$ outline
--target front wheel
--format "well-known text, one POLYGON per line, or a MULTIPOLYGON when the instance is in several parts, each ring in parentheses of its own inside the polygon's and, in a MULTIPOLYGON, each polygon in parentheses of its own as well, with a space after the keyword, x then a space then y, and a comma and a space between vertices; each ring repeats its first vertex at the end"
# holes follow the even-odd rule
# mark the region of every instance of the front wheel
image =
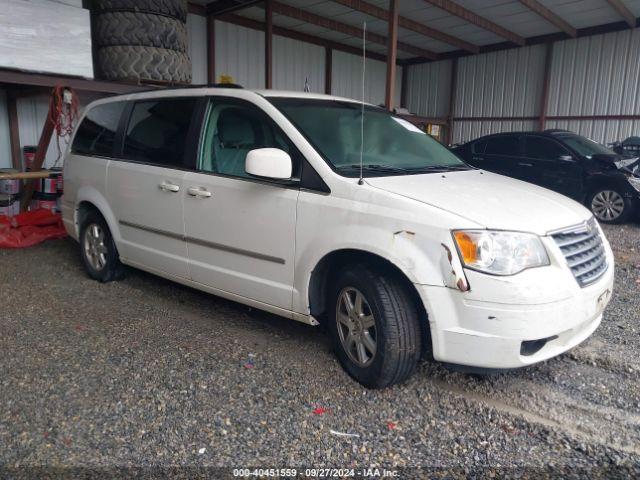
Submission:
POLYGON ((589 199, 589 206, 593 214, 600 222, 607 223, 621 223, 625 221, 631 216, 633 208, 632 202, 616 189, 608 187, 600 187, 593 192, 589 199))
POLYGON ((344 369, 356 380, 368 388, 383 388, 407 379, 415 369, 421 354, 421 337, 418 310, 408 288, 393 275, 387 275, 364 265, 349 266, 338 274, 332 286, 329 301, 329 327, 332 334, 335 351, 344 369))

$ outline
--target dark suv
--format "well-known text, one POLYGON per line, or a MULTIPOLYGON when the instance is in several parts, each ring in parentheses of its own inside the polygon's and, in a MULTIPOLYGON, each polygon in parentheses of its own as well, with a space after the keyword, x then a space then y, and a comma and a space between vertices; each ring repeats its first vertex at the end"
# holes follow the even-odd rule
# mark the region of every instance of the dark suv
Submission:
POLYGON ((627 220, 635 213, 640 213, 640 161, 637 157, 621 155, 594 141, 568 131, 560 130, 550 130, 543 132, 518 132, 489 135, 454 148, 454 152, 468 163, 476 167, 533 183, 566 195, 588 206, 600 222, 617 223, 627 220))

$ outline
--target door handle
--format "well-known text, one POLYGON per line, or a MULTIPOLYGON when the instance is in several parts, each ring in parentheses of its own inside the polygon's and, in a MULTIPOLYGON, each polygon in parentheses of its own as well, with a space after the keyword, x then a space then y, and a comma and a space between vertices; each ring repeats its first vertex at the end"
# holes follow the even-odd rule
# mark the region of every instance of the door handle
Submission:
POLYGON ((523 166, 529 167, 533 167, 533 164, 529 163, 527 163, 519 162, 518 165, 523 166))
POLYGON ((172 192, 174 193, 179 191, 180 190, 180 186, 166 181, 164 181, 159 184, 159 188, 164 191, 168 192, 172 192))
POLYGON ((210 198, 212 195, 212 193, 204 188, 205 187, 189 187, 187 190, 188 194, 195 197, 202 198, 210 198))

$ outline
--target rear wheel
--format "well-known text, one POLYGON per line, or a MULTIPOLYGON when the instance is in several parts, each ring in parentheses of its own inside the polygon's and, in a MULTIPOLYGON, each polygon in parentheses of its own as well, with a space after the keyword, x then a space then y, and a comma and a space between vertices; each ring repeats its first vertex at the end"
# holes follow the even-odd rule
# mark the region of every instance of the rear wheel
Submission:
POLYGON ((418 311, 411 295, 406 286, 393 276, 389 276, 363 265, 349 266, 338 274, 332 286, 330 296, 329 328, 332 334, 335 351, 344 369, 356 380, 368 388, 383 388, 406 380, 415 369, 421 354, 421 336, 418 311))
POLYGON ((79 240, 80 244, 81 257, 86 270, 90 277, 101 282, 107 282, 121 278, 123 274, 123 267, 120 262, 118 253, 110 231, 104 219, 96 212, 93 211, 86 214, 81 227, 79 240))
POLYGON ((590 196, 589 205, 591 210, 597 219, 604 223, 620 223, 626 221, 632 213, 633 207, 629 199, 627 199, 618 191, 614 188, 606 187, 600 187, 590 196))

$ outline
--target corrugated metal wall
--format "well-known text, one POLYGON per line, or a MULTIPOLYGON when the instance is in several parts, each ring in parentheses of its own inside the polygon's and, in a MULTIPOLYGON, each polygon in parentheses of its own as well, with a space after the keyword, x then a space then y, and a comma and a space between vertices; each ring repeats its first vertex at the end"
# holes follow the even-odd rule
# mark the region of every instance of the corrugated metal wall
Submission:
POLYGON ((419 65, 409 66, 403 68, 403 72, 407 77, 406 107, 410 112, 429 117, 446 117, 448 114, 452 80, 452 61, 448 60, 419 65))
MULTIPOLYGON (((548 116, 630 115, 640 115, 640 29, 634 29, 602 35, 564 41, 555 44, 553 49, 548 116)), ((620 140, 632 135, 640 135, 640 120, 548 120, 547 128, 563 128, 572 130, 604 143, 620 140)))
POLYGON ((307 79, 311 92, 324 93, 325 83, 325 49, 319 46, 274 35, 273 42, 273 89, 303 91, 307 79))
MULTIPOLYGON (((640 28, 553 43, 549 95, 547 116, 640 115, 640 28)), ((454 117, 534 117, 540 115, 540 101, 542 93, 546 46, 540 45, 460 58, 458 62, 456 97, 454 117)), ((407 107, 417 115, 445 117, 448 112, 448 87, 451 82, 447 74, 448 68, 446 62, 435 62, 428 64, 408 67, 407 107)), ((640 134, 640 120, 601 119, 583 120, 560 120, 549 118, 545 127, 569 129, 603 143, 607 143, 640 134)), ((464 142, 489 133, 537 128, 537 122, 532 120, 516 120, 500 121, 488 120, 456 120, 452 139, 454 143, 464 142)))
POLYGON ((12 164, 11 157, 10 138, 8 122, 8 113, 6 97, 6 93, 4 90, 0 90, 0 168, 9 168, 12 164))
POLYGON ((536 122, 527 120, 511 120, 509 121, 459 121, 454 124, 454 130, 452 140, 452 144, 463 143, 493 133, 519 131, 531 131, 536 129, 536 122))
MULTIPOLYGON (((332 94, 349 98, 358 99, 362 98, 362 57, 334 50, 332 57, 333 61, 332 70, 332 94)), ((367 59, 365 71, 365 101, 374 104, 384 104, 385 98, 386 64, 377 60, 367 59)), ((400 94, 402 78, 402 68, 397 69, 396 87, 394 97, 396 106, 400 104, 400 94)))
POLYGON ((539 111, 539 100, 542 92, 545 49, 543 45, 507 50, 460 58, 458 62, 458 71, 456 87, 456 102, 454 112, 455 117, 496 117, 512 116, 519 117, 537 115, 539 111))
POLYGON ((189 54, 191 58, 192 68, 192 84, 207 84, 207 44, 206 21, 205 17, 193 14, 189 14, 187 18, 187 26, 189 54))
POLYGON ((242 85, 246 88, 265 88, 265 61, 264 32, 247 28, 224 22, 215 21, 215 63, 216 81, 223 75, 230 75, 235 83, 242 85))

